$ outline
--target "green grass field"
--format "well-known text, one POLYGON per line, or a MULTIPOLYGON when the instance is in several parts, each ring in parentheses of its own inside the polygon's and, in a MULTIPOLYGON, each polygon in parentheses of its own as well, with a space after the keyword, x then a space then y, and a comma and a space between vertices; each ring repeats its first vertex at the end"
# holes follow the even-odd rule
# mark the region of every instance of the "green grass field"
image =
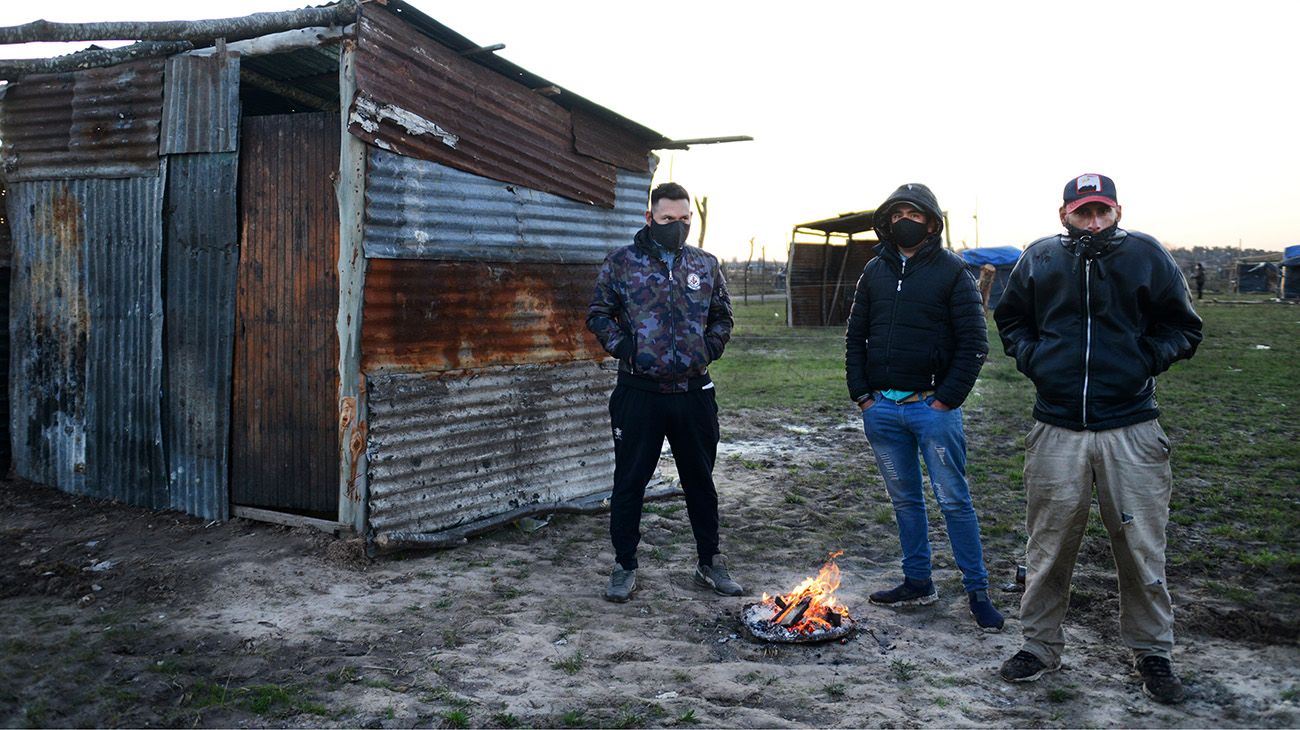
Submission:
MULTIPOLYGON (((1158 395, 1162 423, 1173 442, 1174 489, 1168 551, 1170 576, 1244 607, 1271 606, 1292 615, 1300 605, 1300 446, 1300 307, 1235 296, 1251 304, 1201 303, 1206 336, 1195 358, 1179 363, 1159 378, 1158 395)), ((724 358, 712 368, 722 408, 782 412, 793 422, 815 422, 852 413, 843 377, 843 328, 789 328, 784 325, 785 302, 736 304, 736 328, 724 358)), ((1023 546, 1023 435, 1032 424, 1032 387, 1003 352, 990 318, 990 358, 971 397, 965 405, 972 489, 984 528, 986 547, 1010 553, 1023 546)), ((1105 536, 1094 510, 1089 536, 1105 536)), ((1097 560, 1109 563, 1108 550, 1097 560)))

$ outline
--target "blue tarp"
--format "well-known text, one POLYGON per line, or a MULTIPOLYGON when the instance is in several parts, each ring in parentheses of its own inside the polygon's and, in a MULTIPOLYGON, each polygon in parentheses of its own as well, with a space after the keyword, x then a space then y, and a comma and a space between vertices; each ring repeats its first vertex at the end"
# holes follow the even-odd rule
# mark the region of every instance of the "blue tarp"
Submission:
POLYGON ((1300 265, 1300 245, 1293 245, 1291 246, 1287 246, 1284 251, 1284 259, 1281 263, 1282 266, 1293 266, 1300 265))
POLYGON ((964 259, 969 265, 980 266, 987 263, 995 266, 1014 265, 1021 254, 1021 249, 1010 246, 1000 246, 968 249, 959 252, 964 259))

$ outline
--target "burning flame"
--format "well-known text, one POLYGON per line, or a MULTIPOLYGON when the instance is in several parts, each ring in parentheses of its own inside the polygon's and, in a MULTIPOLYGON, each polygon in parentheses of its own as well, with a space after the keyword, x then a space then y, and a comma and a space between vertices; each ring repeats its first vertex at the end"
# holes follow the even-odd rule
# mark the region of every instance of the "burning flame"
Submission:
POLYGON ((840 570, 833 560, 844 552, 838 551, 831 554, 816 577, 807 577, 790 592, 781 596, 771 597, 765 592, 762 596, 762 604, 772 606, 774 623, 806 600, 808 605, 798 620, 786 627, 791 631, 807 633, 839 626, 842 618, 850 618, 847 608, 841 604, 837 604, 834 594, 841 582, 840 570))

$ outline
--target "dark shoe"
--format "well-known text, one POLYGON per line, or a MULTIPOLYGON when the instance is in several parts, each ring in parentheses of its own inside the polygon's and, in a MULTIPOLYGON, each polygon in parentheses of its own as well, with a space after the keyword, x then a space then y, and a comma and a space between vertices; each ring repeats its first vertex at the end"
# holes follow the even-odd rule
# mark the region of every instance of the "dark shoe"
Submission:
POLYGON ((621 565, 616 563, 610 577, 605 596, 607 600, 620 603, 627 602, 637 589, 636 570, 624 570, 621 565))
POLYGON ((1144 693, 1153 700, 1165 704, 1175 704, 1183 701, 1185 697, 1183 685, 1177 676, 1173 673, 1170 661, 1166 658, 1149 654, 1136 662, 1136 668, 1142 678, 1142 688, 1144 693))
POLYGON ((1004 617, 991 602, 986 591, 978 590, 969 593, 969 599, 970 613, 975 617, 978 627, 987 632, 1000 632, 1004 625, 1004 617))
POLYGON ((1001 678, 1009 682, 1027 682, 1036 681, 1045 674, 1059 670, 1061 666, 1059 660, 1055 666, 1048 666, 1034 655, 1022 649, 1002 664, 999 673, 1001 678))
POLYGON ((869 597, 869 602, 874 604, 892 606, 921 605, 928 605, 938 600, 938 594, 932 580, 920 581, 905 577, 904 582, 894 588, 872 593, 869 597))
POLYGON ((695 582, 702 586, 710 588, 720 595, 731 596, 743 595, 744 590, 740 584, 731 578, 727 569, 725 557, 719 554, 713 556, 710 566, 697 565, 694 577, 695 582))

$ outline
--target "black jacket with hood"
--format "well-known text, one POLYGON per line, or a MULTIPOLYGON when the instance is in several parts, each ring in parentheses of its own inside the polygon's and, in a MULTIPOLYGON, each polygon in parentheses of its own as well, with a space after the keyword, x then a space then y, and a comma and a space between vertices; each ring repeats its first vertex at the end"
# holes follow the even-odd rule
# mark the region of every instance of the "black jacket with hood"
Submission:
POLYGON ((877 210, 872 224, 881 242, 876 248, 877 256, 866 265, 856 287, 846 333, 846 377, 850 397, 856 401, 868 393, 881 390, 936 391, 935 399, 955 409, 965 401, 988 354, 987 329, 979 288, 960 257, 941 247, 942 215, 932 191, 922 184, 910 184, 899 187, 877 210), (904 260, 890 237, 889 209, 901 201, 914 205, 939 226, 909 259, 904 260))
POLYGON ((1032 243, 1020 258, 994 314, 1006 354, 1015 358, 1018 369, 1036 385, 1035 419, 1045 423, 1074 430, 1102 431, 1155 419, 1159 414, 1155 397, 1156 377, 1177 360, 1192 357, 1202 338, 1202 323, 1192 306, 1187 284, 1173 257, 1153 238, 1145 234, 1117 229, 1109 240, 1089 248, 1066 235, 1049 236, 1032 243))

